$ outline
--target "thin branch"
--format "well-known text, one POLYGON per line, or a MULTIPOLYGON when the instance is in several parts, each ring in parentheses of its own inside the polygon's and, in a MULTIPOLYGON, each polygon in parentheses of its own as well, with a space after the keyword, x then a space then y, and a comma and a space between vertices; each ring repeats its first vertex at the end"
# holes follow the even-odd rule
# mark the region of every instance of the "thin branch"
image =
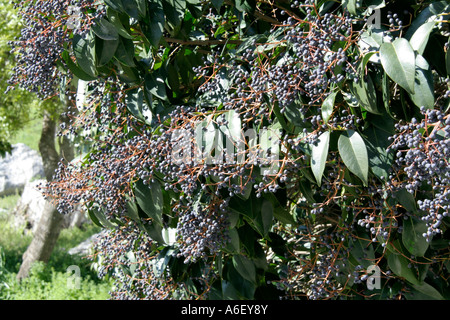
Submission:
POLYGON ((185 40, 168 37, 164 38, 166 42, 173 43, 177 43, 183 45, 190 45, 203 46, 220 45, 231 44, 235 44, 239 45, 244 41, 240 40, 208 40, 210 39, 204 40, 185 40))

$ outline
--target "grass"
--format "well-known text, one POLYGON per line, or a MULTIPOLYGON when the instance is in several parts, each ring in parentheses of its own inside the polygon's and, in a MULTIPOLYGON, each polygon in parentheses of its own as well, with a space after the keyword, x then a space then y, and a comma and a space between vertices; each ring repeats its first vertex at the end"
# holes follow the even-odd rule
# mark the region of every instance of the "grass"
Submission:
POLYGON ((16 276, 21 264, 21 258, 32 238, 30 235, 24 234, 23 229, 12 227, 12 217, 7 213, 3 212, 0 217, 0 300, 105 300, 109 298, 109 291, 113 285, 110 279, 99 279, 91 266, 91 261, 85 257, 68 255, 67 250, 100 230, 99 228, 91 224, 84 225, 81 229, 76 227, 62 231, 50 260, 47 264, 40 262, 35 263, 31 269, 29 277, 18 283, 16 276), (79 278, 69 269, 74 267, 79 274, 79 278))

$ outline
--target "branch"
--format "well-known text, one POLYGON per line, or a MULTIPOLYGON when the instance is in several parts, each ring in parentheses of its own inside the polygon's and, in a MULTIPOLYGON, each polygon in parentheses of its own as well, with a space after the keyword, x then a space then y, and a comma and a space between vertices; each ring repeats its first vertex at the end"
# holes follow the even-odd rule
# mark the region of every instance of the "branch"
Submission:
POLYGON ((229 44, 235 44, 239 45, 244 41, 240 40, 183 40, 174 38, 166 37, 165 36, 165 41, 171 43, 177 43, 182 45, 186 45, 207 46, 216 45, 229 44))

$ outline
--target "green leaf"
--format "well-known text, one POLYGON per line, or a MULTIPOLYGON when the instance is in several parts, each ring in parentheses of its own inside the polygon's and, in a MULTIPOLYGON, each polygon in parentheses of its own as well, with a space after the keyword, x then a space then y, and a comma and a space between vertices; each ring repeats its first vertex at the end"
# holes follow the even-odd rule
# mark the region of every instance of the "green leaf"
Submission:
POLYGON ((273 206, 273 217, 279 221, 284 224, 295 224, 295 220, 286 208, 286 206, 281 205, 278 198, 272 193, 268 193, 264 196, 269 199, 273 206))
POLYGON ((391 253, 386 253, 389 268, 397 275, 404 278, 411 283, 415 285, 419 285, 420 283, 415 274, 412 268, 408 268, 409 260, 406 259, 406 258, 399 254, 391 253))
POLYGON ((357 99, 359 104, 365 109, 369 112, 375 114, 381 114, 377 107, 377 98, 374 84, 370 75, 369 74, 356 83, 354 82, 351 83, 350 87, 353 94, 357 99))
POLYGON ((343 0, 342 3, 343 6, 348 10, 350 14, 355 15, 357 14, 357 0, 343 0))
POLYGON ((196 125, 195 134, 195 140, 201 157, 200 161, 211 153, 213 149, 216 137, 216 132, 214 124, 211 116, 196 125))
POLYGON ((149 108, 144 101, 144 94, 141 88, 137 89, 132 89, 127 91, 125 100, 128 110, 138 119, 144 122, 151 123, 152 114, 149 108))
POLYGON ((424 24, 418 28, 412 36, 409 41, 413 50, 417 52, 418 54, 422 55, 425 50, 431 31, 433 30, 436 24, 433 20, 424 24))
POLYGON ((167 98, 165 83, 164 79, 158 69, 158 70, 155 71, 151 73, 146 74, 145 77, 144 87, 147 92, 152 94, 160 99, 164 100, 168 99, 167 98))
POLYGON ((157 223, 153 222, 152 223, 148 223, 142 224, 142 223, 138 226, 140 227, 142 231, 146 232, 150 237, 152 239, 162 245, 164 245, 165 241, 162 235, 163 230, 161 225, 157 223))
POLYGON ((217 11, 218 12, 220 12, 220 8, 222 7, 224 0, 213 0, 211 1, 213 5, 217 11))
POLYGON ((395 193, 395 197, 398 201, 406 210, 410 212, 417 213, 416 202, 415 197, 405 189, 403 188, 402 188, 395 193))
POLYGON ((398 38, 391 43, 383 43, 380 47, 380 58, 382 66, 391 79, 403 88, 409 93, 414 94, 415 64, 415 53, 408 40, 402 38, 398 38))
POLYGON ((118 40, 119 36, 118 32, 113 24, 106 20, 106 19, 103 18, 96 21, 95 22, 92 27, 93 32, 101 39, 106 40, 118 40))
POLYGON ((361 136, 355 131, 351 130, 347 130, 347 133, 341 134, 338 140, 338 149, 341 157, 344 163, 350 171, 360 178, 363 182, 366 187, 368 184, 368 172, 369 166, 367 150, 365 143, 361 136))
POLYGON ((368 268, 374 264, 375 259, 375 255, 371 240, 365 237, 366 236, 359 236, 354 238, 349 241, 349 247, 352 247, 351 254, 352 258, 353 258, 350 262, 355 266, 361 264, 364 268, 368 268))
POLYGON ((101 67, 105 65, 112 60, 117 49, 119 42, 119 40, 103 40, 99 38, 97 38, 96 45, 97 56, 98 60, 97 65, 101 67))
POLYGON ((163 199, 163 195, 160 183, 157 181, 152 182, 148 185, 144 185, 144 183, 140 180, 136 182, 134 191, 137 203, 142 210, 146 213, 148 217, 153 219, 157 223, 162 226, 162 217, 164 201, 163 199))
POLYGON ((92 206, 92 207, 88 209, 88 213, 92 221, 103 228, 112 229, 113 229, 117 226, 114 223, 107 219, 107 218, 101 209, 95 206, 92 206))
POLYGON ((122 1, 120 0, 104 0, 104 1, 108 6, 109 7, 116 11, 120 12, 122 9, 122 1))
POLYGON ((78 34, 74 34, 73 39, 73 50, 78 64, 85 73, 92 77, 96 77, 97 73, 95 65, 96 65, 95 44, 95 36, 92 31, 84 37, 78 34))
POLYGON ((107 10, 107 16, 109 20, 110 23, 113 24, 119 35, 123 37, 128 39, 132 39, 132 37, 129 33, 125 28, 119 18, 117 11, 114 10, 108 7, 107 10))
POLYGON ((66 62, 67 66, 72 73, 78 78, 85 81, 91 81, 96 79, 97 78, 90 75, 85 72, 74 62, 72 60, 68 52, 64 51, 62 55, 63 60, 66 62))
POLYGON ((227 249, 231 251, 233 253, 240 253, 240 243, 238 231, 237 232, 236 228, 232 228, 230 229, 229 230, 229 236, 231 240, 227 245, 227 249))
POLYGON ((311 169, 317 182, 320 187, 321 184, 322 176, 325 168, 326 162, 328 155, 329 144, 330 138, 330 132, 326 131, 319 136, 317 145, 312 145, 311 164, 311 169))
POLYGON ((414 103, 419 108, 423 106, 427 108, 432 109, 435 103, 434 94, 434 80, 433 76, 432 71, 427 61, 421 55, 417 55, 416 60, 416 72, 415 81, 414 94, 409 94, 411 99, 414 103))
POLYGON ((266 236, 270 230, 273 224, 272 221, 273 221, 274 213, 274 207, 272 203, 273 202, 267 201, 269 200, 264 199, 261 207, 260 215, 261 219, 262 220, 258 223, 262 225, 261 226, 262 236, 266 236))
POLYGON ((121 37, 120 36, 118 45, 114 56, 124 65, 130 67, 135 67, 134 58, 134 45, 132 40, 121 37))
POLYGON ((412 285, 411 292, 405 292, 405 297, 409 300, 445 300, 443 296, 439 293, 439 291, 427 283, 423 282, 424 283, 412 285))
POLYGON ((450 10, 450 6, 448 1, 436 1, 428 4, 419 14, 413 21, 407 30, 405 37, 406 39, 410 39, 415 34, 417 30, 425 24, 429 22, 437 20, 439 14, 447 12, 450 10))
POLYGON ((243 137, 242 132, 241 120, 239 116, 239 113, 234 110, 231 110, 226 112, 221 116, 226 120, 227 124, 226 125, 222 125, 220 126, 220 130, 231 139, 234 143, 241 141, 243 137))
POLYGON ((385 42, 391 42, 392 38, 389 34, 385 29, 380 29, 370 28, 370 29, 362 33, 358 42, 358 46, 361 51, 365 53, 364 57, 369 59, 370 62, 376 63, 380 63, 380 57, 379 50, 381 45, 385 42))
POLYGON ((242 12, 252 12, 255 10, 256 6, 256 1, 254 0, 237 0, 235 1, 236 9, 242 12))
POLYGON ((165 243, 170 246, 174 244, 176 241, 177 228, 164 228, 161 233, 162 235, 162 237, 165 243))
POLYGON ((389 131, 381 129, 373 125, 371 125, 363 132, 366 137, 365 141, 368 153, 369 161, 369 165, 372 172, 379 178, 383 177, 387 179, 393 160, 393 153, 387 152, 387 148, 390 144, 388 137, 392 135, 389 131))
POLYGON ((140 17, 144 18, 147 14, 147 0, 135 0, 135 1, 137 5, 138 12, 140 17))
POLYGON ((126 216, 130 218, 134 221, 139 224, 141 223, 141 219, 138 212, 138 208, 134 200, 129 198, 128 197, 126 204, 127 209, 126 216))
POLYGON ((234 255, 232 259, 233 263, 233 265, 239 274, 245 279, 255 284, 256 282, 256 272, 254 263, 248 258, 242 255, 234 255))
POLYGON ((450 75, 450 50, 447 50, 445 53, 445 62, 447 75, 450 75))
POLYGON ((331 116, 334 108, 335 99, 337 94, 337 91, 334 91, 330 93, 323 102, 321 109, 322 118, 325 123, 327 123, 331 116))
POLYGON ((403 220, 402 242, 406 249, 413 255, 419 257, 423 257, 425 253, 429 246, 429 244, 423 236, 423 233, 427 233, 427 227, 426 222, 411 216, 407 220, 403 220))
POLYGON ((183 19, 185 13, 186 7, 186 1, 182 0, 163 0, 162 3, 165 16, 166 16, 167 22, 174 29, 180 25, 183 19))
POLYGON ((131 17, 135 19, 137 19, 139 18, 138 13, 138 8, 136 2, 133 0, 121 0, 122 2, 122 7, 125 12, 131 17))
POLYGON ((149 0, 148 5, 148 20, 142 21, 140 23, 143 32, 145 36, 149 41, 155 48, 159 47, 159 43, 164 31, 165 17, 163 7, 160 1, 153 0, 149 0))

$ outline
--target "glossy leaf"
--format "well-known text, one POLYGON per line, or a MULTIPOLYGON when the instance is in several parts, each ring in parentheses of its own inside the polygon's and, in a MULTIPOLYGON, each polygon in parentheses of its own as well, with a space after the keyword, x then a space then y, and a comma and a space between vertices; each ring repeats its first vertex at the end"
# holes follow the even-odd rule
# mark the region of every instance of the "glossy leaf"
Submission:
POLYGON ((132 89, 127 92, 125 101, 127 105, 128 110, 138 119, 144 122, 151 123, 152 118, 152 114, 150 109, 144 101, 144 92, 140 89, 132 89))
POLYGON ((119 40, 105 40, 97 39, 96 46, 97 55, 98 61, 98 66, 103 66, 110 62, 114 56, 115 53, 119 44, 119 40))
POLYGON ((148 18, 141 22, 140 23, 143 32, 145 36, 149 41, 153 47, 158 47, 164 30, 165 18, 163 7, 160 1, 152 0, 148 0, 148 18))
POLYGON ((427 233, 427 227, 426 222, 412 216, 403 221, 402 242, 406 249, 413 255, 419 257, 423 257, 429 246, 429 244, 423 236, 423 233, 427 233))
POLYGON ((274 210, 274 208, 272 202, 264 199, 261 207, 260 216, 261 218, 259 222, 261 231, 263 236, 266 236, 270 230, 273 224, 274 210))
POLYGON ((106 40, 117 40, 119 39, 119 35, 114 25, 105 19, 99 19, 93 24, 92 29, 95 34, 101 39, 106 40))
POLYGON ((323 103, 321 107, 321 112, 323 121, 326 123, 327 123, 331 116, 333 112, 335 100, 337 93, 337 91, 333 91, 327 96, 323 103))
POLYGON ((322 176, 325 168, 326 162, 328 155, 329 144, 330 138, 330 132, 326 131, 319 136, 317 145, 312 145, 311 162, 311 169, 317 182, 320 187, 321 184, 322 176))
POLYGON ((115 28, 120 36, 121 36, 128 39, 132 39, 132 37, 127 30, 123 25, 118 15, 117 11, 113 10, 112 9, 108 7, 107 10, 107 16, 109 21, 115 28))
POLYGON ((239 274, 245 279, 251 282, 251 283, 255 283, 256 281, 256 272, 254 263, 248 258, 246 256, 240 255, 234 255, 232 259, 233 263, 233 265, 239 274))
POLYGON ((142 181, 140 180, 136 182, 134 191, 136 198, 137 203, 142 210, 146 213, 148 217, 153 219, 157 223, 162 226, 162 217, 164 201, 163 199, 163 195, 160 183, 156 181, 152 182, 148 185, 144 185, 142 181))
POLYGON ((73 46, 74 54, 76 58, 78 64, 84 72, 88 74, 89 76, 96 77, 97 73, 95 65, 96 58, 95 53, 95 37, 92 31, 84 37, 75 33, 73 39, 73 46))
POLYGON ((411 283, 415 285, 416 285, 420 284, 412 268, 408 268, 409 260, 408 260, 400 254, 390 253, 387 257, 388 264, 390 269, 397 275, 404 278, 411 283))
POLYGON ((429 284, 425 282, 421 282, 423 283, 413 285, 411 289, 412 289, 411 293, 407 292, 405 295, 408 300, 445 300, 444 298, 439 291, 429 284))
POLYGON ((134 59, 134 45, 132 41, 132 40, 121 37, 120 36, 118 45, 114 56, 124 65, 129 67, 133 67, 135 66, 134 59))
POLYGON ((358 5, 357 4, 357 0, 343 0, 342 3, 343 6, 347 9, 350 14, 355 15, 357 14, 357 9, 358 5))
POLYGON ((387 139, 393 134, 388 130, 384 130, 377 127, 371 124, 364 132, 365 137, 366 136, 365 142, 367 149, 369 161, 369 165, 372 172, 379 178, 387 178, 393 161, 393 154, 386 151, 391 142, 387 139))
POLYGON ((413 50, 417 52, 421 56, 425 50, 430 34, 434 28, 436 24, 436 22, 432 21, 424 24, 418 28, 412 36, 409 41, 413 50))
POLYGON ((380 58, 382 66, 391 79, 407 91, 412 94, 414 93, 415 65, 415 54, 408 40, 402 38, 398 38, 391 43, 383 43, 380 47, 380 58))
POLYGON ((180 0, 164 0, 162 1, 164 13, 166 17, 167 21, 171 26, 172 28, 176 28, 180 25, 184 15, 186 8, 186 1, 180 0))
POLYGON ((94 77, 85 72, 73 61, 72 60, 68 52, 64 51, 62 55, 63 60, 66 62, 67 66, 69 69, 73 74, 73 75, 82 80, 87 81, 91 81, 96 79, 96 77, 94 77))
POLYGON ((213 0, 211 1, 213 5, 217 11, 218 12, 219 12, 221 7, 222 7, 224 0, 213 0))
POLYGON ((135 19, 138 19, 138 7, 135 1, 136 0, 121 0, 122 2, 122 9, 131 17, 135 19))
POLYGON ((423 106, 427 108, 432 109, 435 103, 434 92, 434 81, 432 71, 428 63, 421 55, 417 55, 416 60, 416 72, 415 79, 414 94, 410 94, 410 98, 414 103, 419 108, 423 106))
POLYGON ((395 193, 395 197, 402 206, 408 211, 413 213, 417 213, 416 202, 416 200, 414 196, 405 189, 403 188, 402 188, 395 193))
POLYGON ((163 100, 167 100, 167 96, 164 78, 162 77, 160 72, 156 71, 155 72, 147 74, 145 77, 145 83, 144 81, 145 90, 152 94, 158 98, 163 100))
POLYGON ((406 39, 410 39, 417 31, 421 27, 429 22, 437 20, 439 14, 446 13, 444 12, 449 12, 450 8, 450 4, 446 1, 434 1, 424 8, 419 14, 413 21, 410 26, 407 30, 405 37, 406 39))
POLYGON ((371 77, 372 76, 368 75, 356 83, 353 82, 351 85, 352 93, 357 99, 359 104, 366 110, 374 114, 381 114, 377 107, 377 99, 375 87, 371 77))
POLYGON ((367 150, 366 146, 362 138, 358 132, 351 130, 347 130, 347 132, 340 135, 338 142, 338 149, 341 157, 344 163, 350 171, 361 179, 366 187, 368 184, 368 172, 369 166, 367 150))
POLYGON ((358 46, 363 53, 368 57, 370 62, 381 64, 379 51, 381 45, 385 42, 391 42, 393 37, 388 34, 385 29, 379 29, 371 28, 368 30, 363 32, 360 37, 358 41, 358 46), (370 57, 367 55, 371 53, 370 57))

